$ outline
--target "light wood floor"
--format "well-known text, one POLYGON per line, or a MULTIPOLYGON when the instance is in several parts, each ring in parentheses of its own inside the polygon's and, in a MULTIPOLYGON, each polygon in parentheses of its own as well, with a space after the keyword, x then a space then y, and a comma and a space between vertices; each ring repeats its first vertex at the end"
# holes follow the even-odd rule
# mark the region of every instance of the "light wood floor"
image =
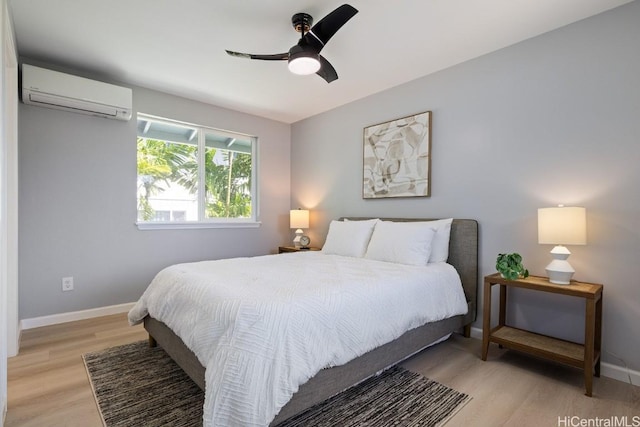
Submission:
MULTIPOLYGON (((403 363, 405 367, 472 396, 471 400, 446 426, 577 426, 580 419, 609 418, 626 416, 628 425, 640 425, 640 387, 602 377, 594 379, 594 398, 584 396, 581 371, 505 350, 492 344, 487 362, 480 361, 480 341, 454 336, 447 341, 423 352, 403 363), (559 422, 566 417, 568 422, 559 422)), ((122 314, 23 331, 20 354, 8 361, 8 411, 5 426, 76 426, 89 427, 102 425, 93 397, 81 357, 84 353, 147 338, 142 326, 128 327, 126 315, 122 314)))
POLYGON ((46 426, 50 427, 65 426, 89 427, 102 425, 81 355, 85 353, 140 340, 148 337, 141 325, 134 327, 127 326, 126 313, 92 319, 27 330, 22 333, 19 355, 8 360, 8 411, 4 426, 46 426))

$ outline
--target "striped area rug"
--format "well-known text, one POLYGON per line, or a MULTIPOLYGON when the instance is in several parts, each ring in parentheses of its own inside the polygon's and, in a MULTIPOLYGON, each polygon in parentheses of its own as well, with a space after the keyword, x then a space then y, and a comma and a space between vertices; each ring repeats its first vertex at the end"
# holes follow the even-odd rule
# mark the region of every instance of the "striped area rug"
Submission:
MULTIPOLYGON (((106 427, 161 426, 201 426, 204 394, 170 358, 160 347, 149 348, 146 341, 134 343, 82 355, 100 412, 106 427)), ((359 426, 379 427, 396 426, 441 426, 470 400, 468 396, 422 376, 399 367, 394 367, 347 390, 297 416, 282 423, 277 427, 328 426, 354 427, 359 426)))

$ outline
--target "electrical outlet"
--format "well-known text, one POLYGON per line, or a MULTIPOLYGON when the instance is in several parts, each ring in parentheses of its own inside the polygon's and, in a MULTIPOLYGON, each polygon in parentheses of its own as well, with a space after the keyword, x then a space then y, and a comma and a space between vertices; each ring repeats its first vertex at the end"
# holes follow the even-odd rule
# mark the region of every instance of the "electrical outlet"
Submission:
POLYGON ((74 290, 74 286, 73 277, 63 277, 62 280, 62 291, 64 292, 68 291, 72 291, 74 290))

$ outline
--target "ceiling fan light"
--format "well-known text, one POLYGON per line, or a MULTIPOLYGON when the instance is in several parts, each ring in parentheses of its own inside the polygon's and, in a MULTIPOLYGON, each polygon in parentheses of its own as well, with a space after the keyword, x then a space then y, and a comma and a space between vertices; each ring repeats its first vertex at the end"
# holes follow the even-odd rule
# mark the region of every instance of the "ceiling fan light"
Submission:
POLYGON ((288 63, 288 67, 291 72, 295 74, 302 75, 307 75, 316 73, 320 68, 321 65, 316 55, 311 54, 307 52, 302 52, 291 56, 288 63))

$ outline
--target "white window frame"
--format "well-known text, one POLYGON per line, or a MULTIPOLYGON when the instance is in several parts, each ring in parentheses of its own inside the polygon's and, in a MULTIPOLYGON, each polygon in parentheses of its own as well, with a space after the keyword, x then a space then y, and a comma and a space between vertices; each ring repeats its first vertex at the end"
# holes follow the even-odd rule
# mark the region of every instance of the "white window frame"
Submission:
POLYGON ((139 230, 197 229, 210 228, 256 228, 261 225, 259 213, 259 184, 257 179, 258 175, 258 138, 252 135, 222 130, 206 126, 164 118, 138 112, 136 121, 140 119, 196 128, 198 132, 198 142, 197 146, 199 175, 198 192, 198 221, 136 221, 136 225, 139 230), (205 138, 207 132, 219 135, 227 135, 231 137, 249 137, 251 141, 252 168, 251 173, 251 196, 252 214, 251 218, 205 218, 205 174, 201 172, 204 167, 205 147, 205 138))

